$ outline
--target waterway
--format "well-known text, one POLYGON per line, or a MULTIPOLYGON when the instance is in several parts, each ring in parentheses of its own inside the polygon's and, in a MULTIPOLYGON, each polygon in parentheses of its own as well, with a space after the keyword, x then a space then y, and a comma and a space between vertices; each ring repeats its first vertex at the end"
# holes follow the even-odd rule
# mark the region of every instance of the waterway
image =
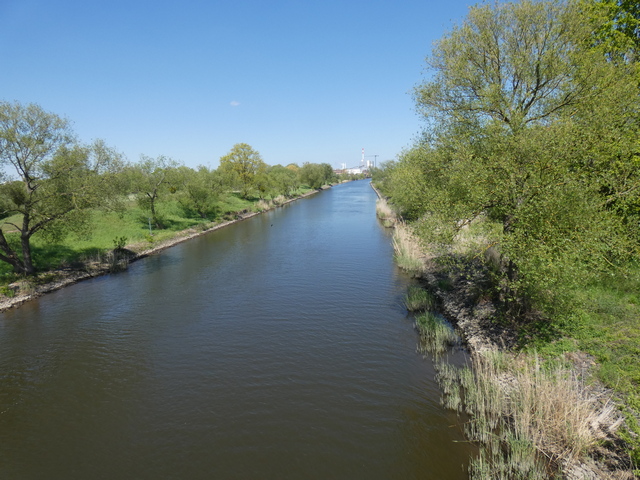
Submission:
POLYGON ((410 279, 394 266, 390 234, 375 219, 375 194, 366 180, 341 185, 190 241, 133 264, 127 271, 82 282, 0 314, 0 479, 465 479, 469 450, 453 413, 441 409, 432 363, 417 351, 418 336, 402 302, 410 279))

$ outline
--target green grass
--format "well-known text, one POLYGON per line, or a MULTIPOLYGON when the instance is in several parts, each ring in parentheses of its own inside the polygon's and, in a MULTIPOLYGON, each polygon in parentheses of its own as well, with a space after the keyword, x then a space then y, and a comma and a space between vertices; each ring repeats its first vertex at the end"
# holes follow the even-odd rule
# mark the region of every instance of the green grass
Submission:
POLYGON ((434 309, 435 304, 435 297, 428 290, 416 285, 411 285, 409 288, 405 298, 405 303, 407 310, 414 312, 434 309))
POLYGON ((450 324, 435 314, 428 311, 416 316, 416 323, 421 335, 421 348, 428 352, 437 358, 446 353, 449 348, 457 344, 461 341, 450 324))
MULTIPOLYGON (((196 215, 187 215, 176 200, 171 198, 159 203, 157 209, 164 228, 158 230, 153 224, 150 232, 148 219, 150 214, 140 209, 135 201, 129 201, 122 213, 99 211, 93 212, 87 234, 80 235, 71 233, 61 240, 54 243, 37 234, 32 237, 31 244, 34 263, 38 271, 42 272, 66 266, 79 268, 93 260, 100 259, 108 251, 114 248, 116 240, 125 237, 127 245, 136 245, 140 248, 149 247, 153 244, 172 238, 179 232, 191 228, 202 228, 236 218, 238 212, 255 212, 258 199, 244 199, 236 192, 228 192, 220 196, 215 206, 215 214, 206 219, 196 215)), ((4 219, 2 229, 6 233, 9 242, 18 247, 18 238, 14 227, 7 225, 8 220, 19 225, 20 218, 16 217, 4 219)), ((7 263, 0 262, 0 286, 9 284, 18 278, 7 263)), ((300 195, 309 191, 309 188, 300 188, 296 193, 300 195)))
POLYGON ((622 434, 631 446, 631 456, 637 468, 640 463, 640 425, 637 420, 640 416, 640 266, 635 264, 625 276, 608 277, 574 293, 579 305, 572 315, 564 322, 561 337, 551 342, 538 342, 533 345, 540 353, 549 356, 558 356, 566 352, 581 351, 591 355, 596 362, 595 371, 597 377, 603 384, 612 389, 625 402, 628 431, 622 434))

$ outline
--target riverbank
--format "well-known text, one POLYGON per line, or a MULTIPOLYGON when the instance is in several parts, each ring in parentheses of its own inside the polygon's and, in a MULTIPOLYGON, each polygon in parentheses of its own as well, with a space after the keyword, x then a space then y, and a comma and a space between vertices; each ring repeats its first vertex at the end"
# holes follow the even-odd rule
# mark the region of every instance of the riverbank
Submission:
POLYGON ((444 405, 471 417, 463 426, 468 437, 480 446, 482 454, 472 461, 471 478, 476 479, 513 478, 538 478, 593 479, 633 479, 634 475, 629 448, 619 433, 625 428, 624 403, 594 378, 596 363, 592 356, 580 351, 571 351, 556 357, 543 357, 534 352, 527 353, 520 348, 521 333, 515 325, 509 326, 496 322, 496 310, 489 295, 484 295, 482 286, 488 281, 481 261, 451 262, 446 266, 412 239, 410 228, 396 218, 383 197, 374 187, 379 198, 378 215, 386 226, 393 227, 397 261, 416 278, 420 285, 437 298, 437 309, 459 332, 472 357, 473 369, 456 370, 445 362, 438 366, 444 405))
POLYGON ((53 292, 70 285, 86 280, 126 269, 128 264, 149 256, 186 241, 212 232, 255 216, 274 208, 279 208, 317 193, 322 190, 313 190, 258 212, 244 211, 238 213, 234 219, 211 225, 203 229, 191 228, 178 232, 172 237, 156 243, 142 242, 129 244, 121 248, 117 248, 108 253, 102 261, 97 260, 86 265, 81 269, 64 268, 43 272, 33 278, 29 278, 18 281, 8 286, 10 296, 4 295, 0 296, 0 312, 14 308, 48 293, 53 292))

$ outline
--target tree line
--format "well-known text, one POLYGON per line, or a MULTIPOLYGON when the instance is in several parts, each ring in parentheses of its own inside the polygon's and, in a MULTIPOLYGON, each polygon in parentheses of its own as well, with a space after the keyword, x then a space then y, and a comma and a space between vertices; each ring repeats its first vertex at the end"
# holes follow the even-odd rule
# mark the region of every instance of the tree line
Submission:
POLYGON ((53 243, 69 233, 88 231, 91 213, 97 209, 122 210, 132 199, 148 214, 150 223, 159 229, 163 228, 163 218, 158 212, 158 203, 169 195, 176 199, 186 214, 208 219, 216 218, 216 201, 223 192, 236 191, 244 199, 273 199, 279 196, 290 199, 303 184, 315 189, 339 180, 329 164, 267 165, 257 150, 244 143, 234 145, 228 154, 223 156, 217 169, 200 166, 193 169, 165 156, 151 157, 143 155, 138 163, 130 163, 119 153, 101 140, 88 144, 80 143, 71 128, 69 121, 34 104, 0 102, 0 163, 3 167, 0 180, 0 261, 8 263, 17 274, 31 275, 36 272, 31 250, 32 236, 39 235, 53 243))
POLYGON ((640 213, 640 3, 624 0, 593 0, 539 1, 523 0, 516 3, 481 4, 471 8, 466 18, 436 43, 426 61, 430 76, 413 90, 415 104, 427 124, 421 136, 395 160, 375 172, 374 181, 430 248, 444 251, 463 232, 472 228, 480 242, 469 258, 484 261, 490 276, 493 294, 505 317, 518 318, 535 309, 551 316, 563 314, 571 300, 565 293, 599 275, 624 275, 626 266, 638 260, 640 213))

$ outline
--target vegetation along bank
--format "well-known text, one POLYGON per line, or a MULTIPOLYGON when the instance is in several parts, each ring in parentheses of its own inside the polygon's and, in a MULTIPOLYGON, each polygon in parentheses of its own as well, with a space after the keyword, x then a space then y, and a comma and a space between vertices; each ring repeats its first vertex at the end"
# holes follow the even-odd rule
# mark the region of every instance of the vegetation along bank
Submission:
POLYGON ((0 309, 8 308, 41 294, 89 277, 126 268, 129 262, 173 244, 315 192, 326 185, 356 178, 351 175, 336 175, 329 164, 267 165, 256 150, 246 144, 235 144, 216 170, 202 166, 192 169, 164 156, 153 158, 144 156, 136 163, 130 163, 100 140, 88 145, 77 142, 68 121, 35 105, 0 102, 0 162, 3 168, 0 192, 0 309))
POLYGON ((407 300, 428 348, 443 359, 443 345, 456 343, 454 332, 433 310, 441 311, 461 331, 473 355, 473 369, 458 370, 444 362, 438 367, 446 406, 470 416, 464 427, 469 438, 481 446, 481 454, 471 462, 470 475, 473 479, 522 478, 631 478, 640 474, 640 266, 637 261, 640 243, 640 65, 640 6, 636 1, 558 1, 484 4, 471 8, 466 18, 436 43, 427 59, 430 76, 413 90, 415 102, 427 125, 422 135, 396 159, 373 172, 373 182, 386 201, 378 206, 379 215, 387 225, 394 225, 397 263, 415 275, 422 288, 410 290, 407 300))
MULTIPOLYGON (((444 362, 438 367, 446 405, 468 415, 467 436, 481 446, 481 455, 471 463, 470 474, 473 479, 550 478, 629 478, 639 475, 640 463, 640 146, 640 3, 628 0, 523 1, 480 5, 470 9, 467 17, 437 42, 427 60, 430 76, 413 90, 416 107, 425 119, 425 131, 409 148, 374 172, 374 184, 389 203, 379 206, 386 223, 394 224, 398 263, 415 274, 424 288, 411 291, 407 300, 428 347, 443 359, 443 345, 456 343, 454 333, 432 310, 439 309, 462 330, 473 353, 474 369, 456 370, 444 362)), ((0 102, 0 160, 4 174, 0 186, 0 285, 6 298, 35 291, 61 273, 79 278, 92 270, 124 268, 129 260, 185 230, 204 231, 338 180, 328 164, 267 165, 256 150, 246 144, 235 144, 216 169, 187 167, 163 155, 130 163, 102 141, 82 145, 74 136, 68 121, 35 105, 0 102)))

